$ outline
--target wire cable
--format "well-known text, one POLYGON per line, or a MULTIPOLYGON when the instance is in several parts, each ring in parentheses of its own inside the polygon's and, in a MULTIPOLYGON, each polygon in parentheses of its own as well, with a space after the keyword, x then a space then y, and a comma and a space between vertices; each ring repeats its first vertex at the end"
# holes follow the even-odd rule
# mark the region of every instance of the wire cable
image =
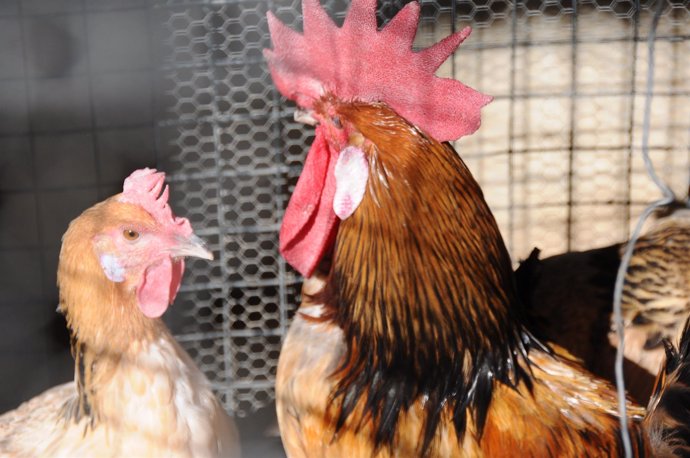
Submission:
POLYGON ((641 152, 647 173, 651 179, 660 190, 663 197, 649 205, 640 216, 624 252, 617 274, 614 291, 614 318, 618 341, 615 362, 615 374, 622 441, 626 458, 632 458, 632 449, 627 416, 625 384, 623 370, 623 360, 625 343, 624 338, 624 327, 622 315, 622 295, 626 274, 637 242, 644 224, 648 217, 657 209, 675 202, 676 197, 672 190, 657 174, 649 154, 649 142, 651 118, 651 111, 654 83, 654 60, 656 32, 665 1, 659 1, 652 23, 647 41, 648 53, 648 58, 645 99, 643 117, 642 147, 641 152))

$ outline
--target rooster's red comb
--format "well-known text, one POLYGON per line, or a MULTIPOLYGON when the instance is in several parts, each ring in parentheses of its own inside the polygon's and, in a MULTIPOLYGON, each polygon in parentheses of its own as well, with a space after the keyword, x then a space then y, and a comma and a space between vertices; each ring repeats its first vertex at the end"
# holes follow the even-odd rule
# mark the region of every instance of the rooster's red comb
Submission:
POLYGON ((119 200, 122 202, 135 204, 140 206, 155 218, 158 223, 165 226, 175 226, 177 231, 182 235, 192 235, 192 229, 188 219, 174 216, 168 203, 169 189, 166 185, 164 189, 165 174, 154 169, 144 168, 133 172, 124 182, 123 191, 119 200))
POLYGON ((409 3, 379 32, 376 22, 376 0, 353 0, 342 27, 338 29, 317 0, 303 0, 304 33, 300 34, 279 21, 272 13, 268 12, 268 23, 274 48, 264 50, 276 86, 282 94, 305 108, 311 108, 315 100, 328 91, 343 100, 381 101, 387 104, 403 117, 440 141, 453 140, 473 132, 480 126, 480 109, 492 99, 452 79, 435 77, 434 73, 472 31, 466 28, 419 52, 411 51, 421 10, 417 2, 409 3))

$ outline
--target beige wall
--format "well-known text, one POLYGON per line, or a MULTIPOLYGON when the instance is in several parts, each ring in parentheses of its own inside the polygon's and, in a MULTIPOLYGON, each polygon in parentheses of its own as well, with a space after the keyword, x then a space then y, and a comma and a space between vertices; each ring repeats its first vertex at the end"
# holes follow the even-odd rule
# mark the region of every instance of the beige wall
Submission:
MULTIPOLYGON (((455 56, 455 76, 465 83, 496 97, 495 101, 483 110, 483 125, 476 135, 458 141, 458 150, 482 185, 515 259, 525 257, 534 245, 539 246, 546 255, 604 245, 627 238, 630 227, 645 205, 660 196, 644 171, 640 154, 647 65, 647 36, 652 17, 650 11, 641 14, 637 45, 633 19, 611 11, 580 7, 575 25, 571 12, 555 16, 530 16, 524 11, 518 12, 514 27, 510 11, 498 16, 492 24, 477 27, 455 56)), ((690 36, 690 18, 681 16, 688 11, 667 10, 662 17, 657 31, 654 93, 650 141, 650 150, 659 173, 681 198, 687 193, 690 156, 690 40, 677 37, 690 36)), ((450 18, 442 14, 436 23, 422 26, 416 40, 421 47, 450 33, 450 18)), ((450 61, 438 71, 440 76, 451 76, 452 69, 450 61)), ((470 23, 460 20, 458 29, 470 23)))

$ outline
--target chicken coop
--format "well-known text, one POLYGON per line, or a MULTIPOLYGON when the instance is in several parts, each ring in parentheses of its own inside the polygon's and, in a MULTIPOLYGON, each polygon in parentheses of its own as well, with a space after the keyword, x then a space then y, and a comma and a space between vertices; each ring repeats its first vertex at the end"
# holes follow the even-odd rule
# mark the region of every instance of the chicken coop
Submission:
MULTIPOLYGON (((295 106, 281 97, 274 87, 261 50, 271 47, 266 18, 268 10, 292 28, 301 29, 301 0, 6 0, 0 3, 0 228, 0 303, 5 314, 0 331, 0 405, 5 411, 47 387, 70 378, 73 371, 64 321, 54 313, 57 302, 55 275, 61 237, 69 221, 92 204, 120 191, 124 177, 137 167, 155 167, 167 172, 175 212, 187 217, 215 254, 215 261, 190 261, 182 288, 166 319, 179 341, 201 367, 228 411, 240 418, 272 411, 274 381, 281 342, 300 299, 301 278, 278 254, 278 235, 281 219, 313 137, 313 128, 294 121, 295 106)), ((690 183, 690 6, 681 0, 421 0, 421 21, 415 43, 419 50, 470 24, 474 33, 436 74, 455 78, 495 98, 482 112, 482 128, 456 143, 458 151, 480 183, 516 264, 537 246, 547 255, 602 246, 627 239, 642 209, 661 195, 649 177, 640 153, 647 148, 659 176, 684 200, 690 183), (646 101, 652 109, 645 121, 646 101)), ((379 0, 378 21, 385 25, 407 0, 379 0)), ((324 4, 336 22, 343 22, 349 0, 324 0, 324 4)))

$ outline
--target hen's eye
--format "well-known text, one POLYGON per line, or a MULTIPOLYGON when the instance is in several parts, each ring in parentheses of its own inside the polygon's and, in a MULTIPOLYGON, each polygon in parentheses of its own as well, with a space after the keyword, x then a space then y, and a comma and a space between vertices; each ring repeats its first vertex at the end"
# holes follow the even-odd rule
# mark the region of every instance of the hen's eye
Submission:
POLYGON ((334 125, 336 128, 340 129, 342 128, 342 124, 340 119, 339 116, 334 116, 332 119, 332 121, 334 125))
POLYGON ((123 235, 126 240, 133 241, 139 238, 140 233, 131 229, 126 229, 123 231, 123 235))

